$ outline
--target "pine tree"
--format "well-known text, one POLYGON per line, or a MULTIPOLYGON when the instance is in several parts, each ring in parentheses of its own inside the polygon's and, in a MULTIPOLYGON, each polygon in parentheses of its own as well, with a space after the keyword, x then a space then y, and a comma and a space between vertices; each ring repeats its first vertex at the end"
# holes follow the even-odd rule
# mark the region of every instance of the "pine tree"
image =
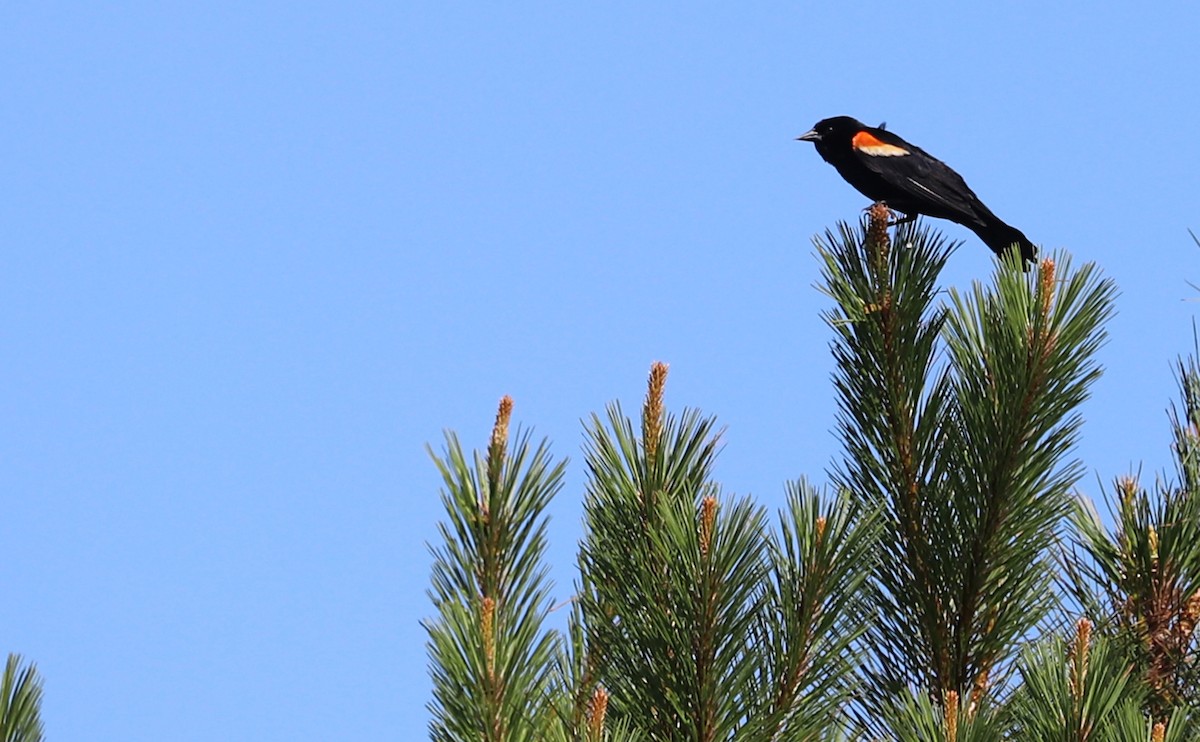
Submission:
POLYGON ((437 740, 667 741, 880 740, 1179 740, 1194 736, 1196 581, 1200 539, 1190 493, 1200 478, 1200 372, 1184 378, 1184 409, 1175 422, 1181 482, 1157 510, 1138 495, 1123 496, 1117 536, 1111 537, 1078 506, 1073 489, 1084 468, 1071 454, 1083 424, 1078 410, 1101 371, 1095 360, 1116 288, 1090 264, 1075 270, 1062 252, 1024 273, 1018 259, 999 261, 993 279, 962 292, 939 288, 938 277, 954 246, 917 222, 889 230, 887 209, 878 205, 858 225, 840 225, 817 240, 829 310, 842 455, 833 464, 829 490, 799 479, 788 486, 786 506, 774 518, 748 498, 726 492, 711 475, 721 436, 715 419, 692 409, 671 415, 665 407, 666 364, 654 364, 637 421, 615 404, 587 424, 584 530, 567 629, 549 629, 550 587, 545 579, 545 506, 560 488, 564 464, 551 461, 545 442, 530 453, 527 435, 508 442, 509 401, 503 402, 488 449, 469 466, 453 435, 437 463, 445 479, 443 544, 433 549, 435 618, 427 623, 434 688, 432 735, 437 740))

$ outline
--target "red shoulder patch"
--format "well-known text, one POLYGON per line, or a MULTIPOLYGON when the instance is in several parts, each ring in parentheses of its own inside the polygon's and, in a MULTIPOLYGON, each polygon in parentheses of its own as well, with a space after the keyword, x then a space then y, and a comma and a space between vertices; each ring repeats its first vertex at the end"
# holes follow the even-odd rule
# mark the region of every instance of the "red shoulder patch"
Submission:
POLYGON ((871 156, 901 156, 910 154, 909 151, 899 146, 887 143, 866 131, 861 131, 852 136, 851 143, 854 149, 871 156))

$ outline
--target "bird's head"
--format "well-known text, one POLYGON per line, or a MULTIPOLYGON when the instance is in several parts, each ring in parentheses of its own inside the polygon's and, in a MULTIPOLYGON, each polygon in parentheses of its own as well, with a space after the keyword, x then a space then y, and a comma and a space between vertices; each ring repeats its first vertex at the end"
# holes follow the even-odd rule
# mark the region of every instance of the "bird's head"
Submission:
POLYGON ((840 142, 848 142, 855 134, 869 128, 858 120, 848 116, 838 116, 819 121, 812 129, 798 137, 797 140, 814 142, 820 149, 822 144, 828 145, 840 142))

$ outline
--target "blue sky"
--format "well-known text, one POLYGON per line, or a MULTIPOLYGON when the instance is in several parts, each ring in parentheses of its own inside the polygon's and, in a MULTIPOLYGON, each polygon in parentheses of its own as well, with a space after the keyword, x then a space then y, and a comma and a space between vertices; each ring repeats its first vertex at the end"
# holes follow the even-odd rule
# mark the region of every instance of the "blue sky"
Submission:
MULTIPOLYGON (((616 398, 635 410, 652 360, 669 361, 668 406, 698 406, 728 426, 718 474, 726 489, 778 507, 785 482, 804 473, 820 483, 835 454, 830 366, 810 237, 866 205, 797 135, 825 116, 847 114, 888 127, 956 167, 991 208, 1039 243, 1100 264, 1122 290, 1078 453, 1088 469, 1084 492, 1142 462, 1148 475, 1168 465, 1166 407, 1173 395, 1171 359, 1190 348, 1200 254, 1186 230, 1200 230, 1196 17, 1190 4, 1064 3, 489 4, 350 2, 44 4, 0 7, 5 196, 0 200, 1 486, 3 491, 0 647, 35 659, 44 675, 46 731, 57 740, 423 739, 429 715, 423 618, 440 483, 423 447, 454 428, 468 445, 483 446, 500 396, 515 397, 515 418, 572 460, 565 490, 552 507, 551 550, 558 597, 568 596, 581 499, 580 420, 616 398)), ((942 278, 960 288, 991 271, 991 255, 968 231, 943 225, 962 245, 942 278)))

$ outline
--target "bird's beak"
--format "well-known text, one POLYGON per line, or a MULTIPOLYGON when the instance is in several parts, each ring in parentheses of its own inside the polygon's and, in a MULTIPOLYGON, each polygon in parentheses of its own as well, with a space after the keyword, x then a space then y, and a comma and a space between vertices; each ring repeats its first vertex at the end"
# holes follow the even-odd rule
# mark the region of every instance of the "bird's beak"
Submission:
POLYGON ((797 137, 797 141, 813 141, 811 142, 819 141, 821 138, 820 134, 815 129, 807 132, 797 137))

